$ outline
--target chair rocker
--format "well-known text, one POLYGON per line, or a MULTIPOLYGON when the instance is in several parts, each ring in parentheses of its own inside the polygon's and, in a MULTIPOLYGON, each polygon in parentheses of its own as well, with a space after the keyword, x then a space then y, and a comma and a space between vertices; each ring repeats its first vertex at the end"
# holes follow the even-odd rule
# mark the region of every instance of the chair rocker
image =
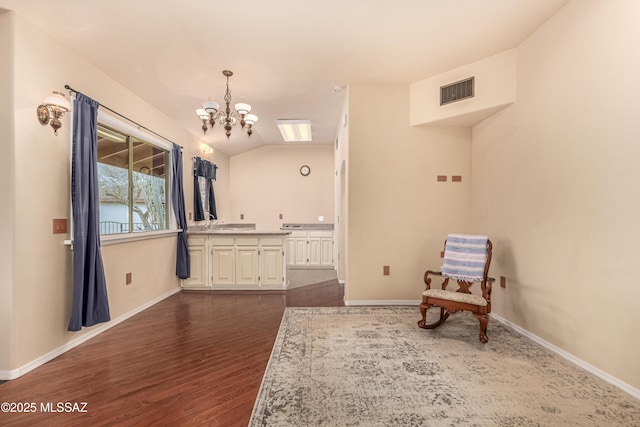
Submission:
POLYGON ((418 321, 418 327, 425 329, 433 329, 444 323, 451 314, 461 311, 470 311, 480 322, 479 340, 484 344, 489 340, 486 334, 491 308, 491 292, 494 279, 488 276, 488 273, 492 255, 492 242, 484 236, 455 235, 450 234, 445 242, 444 259, 441 271, 435 271, 427 270, 424 275, 424 280, 426 288, 422 295, 422 302, 419 307, 423 318, 418 321), (425 323, 427 310, 434 306, 440 308, 440 316, 438 320, 430 324, 425 323), (444 279, 440 289, 431 289, 432 276, 440 276, 444 279), (475 282, 480 282, 482 296, 473 294, 470 289, 475 282), (454 291, 446 289, 450 279, 456 280, 458 284, 458 289, 454 291))

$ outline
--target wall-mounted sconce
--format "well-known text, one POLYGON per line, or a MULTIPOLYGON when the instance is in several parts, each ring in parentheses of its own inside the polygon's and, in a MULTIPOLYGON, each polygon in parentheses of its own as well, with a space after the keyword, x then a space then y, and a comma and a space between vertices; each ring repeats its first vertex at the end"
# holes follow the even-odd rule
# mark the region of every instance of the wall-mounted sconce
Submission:
POLYGON ((213 148, 209 145, 205 143, 202 143, 201 146, 201 151, 205 154, 213 153, 213 148))
POLYGON ((64 114, 71 111, 71 103, 65 98, 63 93, 55 91, 53 93, 45 98, 42 104, 37 107, 37 114, 39 122, 43 125, 50 124, 54 130, 54 134, 57 135, 57 131, 62 125, 60 120, 64 114))

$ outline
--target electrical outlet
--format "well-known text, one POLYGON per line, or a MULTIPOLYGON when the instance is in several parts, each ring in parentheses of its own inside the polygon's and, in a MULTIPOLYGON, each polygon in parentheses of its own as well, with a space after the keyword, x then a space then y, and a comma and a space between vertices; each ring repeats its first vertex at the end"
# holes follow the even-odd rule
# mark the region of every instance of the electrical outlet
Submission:
POLYGON ((244 214, 240 214, 240 219, 243 220, 244 220, 244 214))
POLYGON ((279 219, 282 220, 283 219, 283 215, 281 212, 279 215, 279 219))
POLYGON ((390 267, 388 266, 383 266, 383 275, 387 276, 390 275, 390 267))
POLYGON ((130 272, 126 274, 126 285, 130 285, 132 282, 132 272, 131 274, 130 272))
POLYGON ((502 288, 506 288, 506 277, 504 276, 500 276, 500 287, 502 288))

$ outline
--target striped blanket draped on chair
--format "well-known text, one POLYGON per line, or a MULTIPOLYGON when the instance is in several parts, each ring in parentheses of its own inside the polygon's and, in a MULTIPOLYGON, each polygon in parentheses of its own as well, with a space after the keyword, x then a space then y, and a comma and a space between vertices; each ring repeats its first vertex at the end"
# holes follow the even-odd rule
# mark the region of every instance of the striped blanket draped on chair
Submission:
POLYGON ((484 269, 487 257, 487 246, 488 236, 450 234, 447 238, 445 249, 444 260, 442 268, 442 275, 455 280, 461 280, 469 282, 478 281, 482 281, 484 274, 484 269))

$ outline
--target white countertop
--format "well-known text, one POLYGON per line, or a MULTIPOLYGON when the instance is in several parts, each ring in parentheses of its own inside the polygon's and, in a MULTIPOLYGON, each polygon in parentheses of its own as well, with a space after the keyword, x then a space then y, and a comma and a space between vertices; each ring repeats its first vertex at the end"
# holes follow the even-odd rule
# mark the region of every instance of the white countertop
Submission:
POLYGON ((204 230, 198 229, 192 230, 188 229, 187 234, 190 235, 210 235, 214 236, 218 235, 233 236, 235 235, 240 236, 286 236, 292 233, 289 231, 278 230, 274 231, 267 231, 245 230, 233 230, 229 229, 219 230, 204 230))

